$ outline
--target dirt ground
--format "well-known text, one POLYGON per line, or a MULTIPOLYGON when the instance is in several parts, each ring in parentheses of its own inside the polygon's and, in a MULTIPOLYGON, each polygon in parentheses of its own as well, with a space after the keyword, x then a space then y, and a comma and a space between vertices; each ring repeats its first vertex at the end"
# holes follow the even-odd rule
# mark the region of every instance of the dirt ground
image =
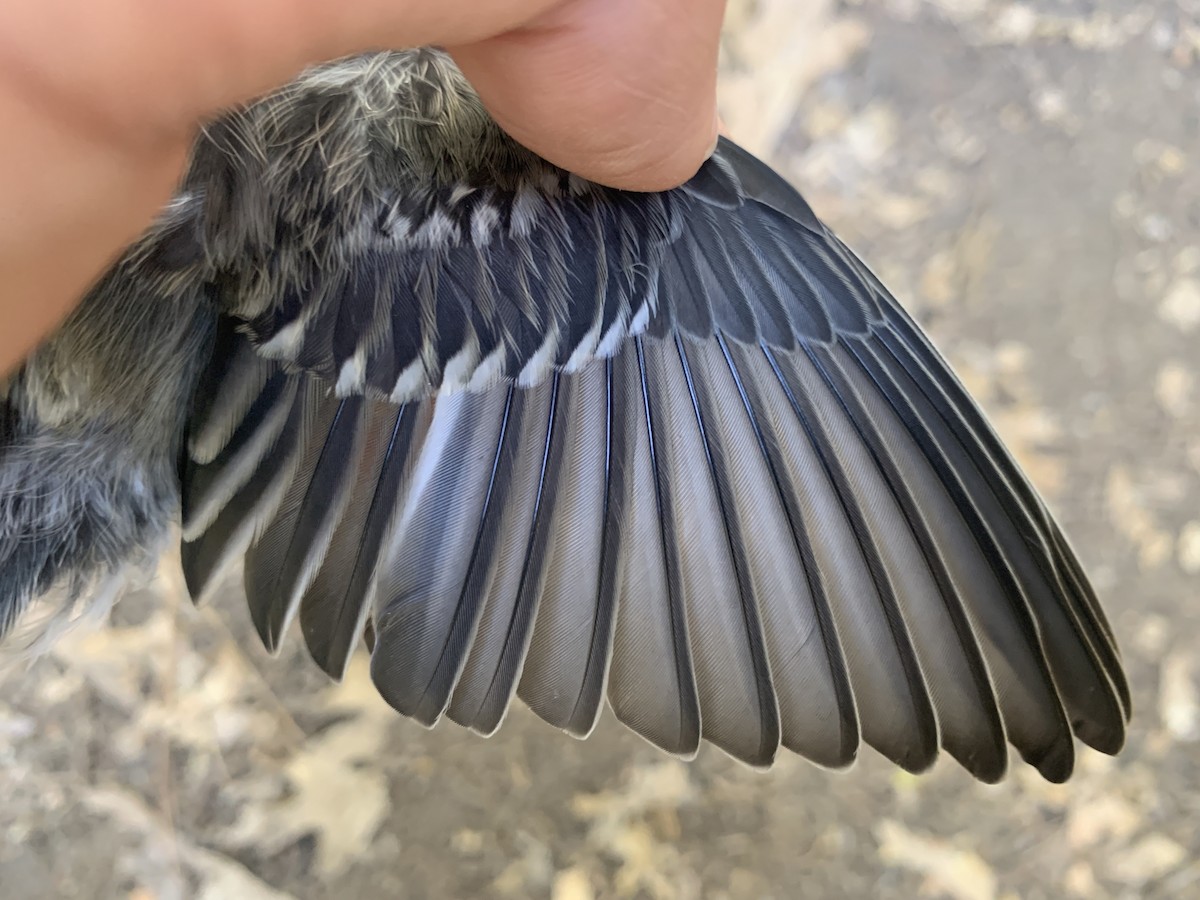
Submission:
POLYGON ((180 601, 167 565, 160 585, 124 599, 109 630, 73 638, 31 670, 4 677, 0 692, 0 897, 244 900, 478 897, 626 898, 912 897, 989 898, 1200 896, 1200 355, 1200 1, 746 0, 731 7, 723 104, 732 133, 777 165, 931 330, 1059 514, 1109 608, 1131 672, 1137 711, 1127 750, 1115 761, 1087 752, 1068 786, 1048 786, 1022 766, 998 787, 977 786, 948 760, 920 779, 897 773, 868 751, 850 773, 830 774, 789 756, 768 774, 753 772, 708 749, 690 766, 663 757, 608 718, 589 743, 572 742, 519 709, 489 742, 445 724, 430 733, 393 715, 373 693, 360 660, 342 686, 327 684, 294 641, 276 661, 260 650, 237 595, 200 612, 180 601))

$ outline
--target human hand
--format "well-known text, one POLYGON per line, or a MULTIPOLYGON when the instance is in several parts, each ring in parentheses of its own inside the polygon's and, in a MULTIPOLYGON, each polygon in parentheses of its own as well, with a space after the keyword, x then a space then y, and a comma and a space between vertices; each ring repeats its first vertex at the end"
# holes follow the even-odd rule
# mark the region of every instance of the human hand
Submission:
POLYGON ((448 47, 498 121, 518 140, 562 167, 603 183, 635 190, 665 189, 688 179, 711 149, 716 136, 715 91, 717 45, 725 0, 270 0, 164 4, 157 0, 9 0, 0 9, 0 122, 5 123, 0 160, 0 376, 66 314, 97 276, 146 225, 171 195, 200 121, 281 84, 309 64, 369 49, 435 44, 448 47))

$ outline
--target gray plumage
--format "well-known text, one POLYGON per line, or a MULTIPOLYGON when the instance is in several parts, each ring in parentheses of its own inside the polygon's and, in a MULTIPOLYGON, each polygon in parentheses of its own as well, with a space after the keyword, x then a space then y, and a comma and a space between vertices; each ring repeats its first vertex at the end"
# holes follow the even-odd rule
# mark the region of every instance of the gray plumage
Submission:
POLYGON ((606 189, 559 170, 508 140, 443 53, 423 50, 361 56, 312 70, 282 91, 212 123, 203 133, 175 202, 90 293, 73 317, 15 373, 0 400, 0 630, 9 630, 35 598, 59 590, 74 605, 101 583, 153 557, 181 515, 185 577, 197 601, 219 587, 222 570, 241 561, 253 622, 273 650, 295 619, 315 661, 337 678, 364 632, 378 689, 397 710, 430 725, 445 716, 486 735, 498 728, 514 696, 569 734, 587 736, 607 700, 623 722, 666 751, 690 757, 704 738, 751 765, 769 766, 781 745, 831 768, 850 764, 863 740, 909 771, 924 770, 942 747, 980 780, 995 781, 1007 771, 1006 741, 1050 780, 1065 780, 1074 765, 1073 735, 1109 754, 1122 746, 1130 699, 1113 634, 1073 553, 1043 504, 932 345, 876 279, 775 173, 728 141, 684 188, 645 196, 606 189))

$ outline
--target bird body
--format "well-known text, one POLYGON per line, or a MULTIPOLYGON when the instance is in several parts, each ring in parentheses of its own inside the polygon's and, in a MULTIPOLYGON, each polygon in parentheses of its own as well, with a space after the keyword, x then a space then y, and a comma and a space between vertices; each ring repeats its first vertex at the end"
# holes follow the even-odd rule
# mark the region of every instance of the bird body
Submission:
POLYGON ((255 627, 272 650, 295 619, 316 663, 337 678, 365 631, 376 685, 392 706, 429 725, 446 716, 485 735, 498 728, 515 695, 568 734, 587 736, 607 700, 621 720, 657 746, 686 758, 706 739, 751 765, 769 766, 781 745, 831 768, 850 764, 863 740, 912 772, 928 768, 942 747, 982 781, 1004 776, 1008 741, 1050 780, 1070 775, 1075 736, 1108 753, 1121 747, 1130 701, 1113 634, 1076 558, 1042 502, 935 349, 874 276, 770 169, 725 139, 692 182, 672 192, 637 195, 600 187, 554 167, 506 137, 445 54, 426 49, 365 55, 310 70, 289 86, 206 127, 175 200, 0 393, 0 630, 9 631, 36 598, 60 590, 70 606, 157 554, 181 519, 184 569, 191 595, 199 601, 239 562, 255 627))

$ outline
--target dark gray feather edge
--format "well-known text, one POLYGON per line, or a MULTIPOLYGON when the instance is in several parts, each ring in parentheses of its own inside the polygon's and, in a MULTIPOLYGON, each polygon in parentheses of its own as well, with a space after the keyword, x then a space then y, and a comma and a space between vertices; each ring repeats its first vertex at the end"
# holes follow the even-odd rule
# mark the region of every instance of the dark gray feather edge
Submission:
MULTIPOLYGON (((332 677, 341 678, 369 613, 376 572, 385 541, 386 531, 399 505, 410 449, 419 443, 417 432, 421 406, 407 403, 383 418, 386 440, 377 465, 366 464, 360 471, 359 489, 365 494, 368 510, 358 521, 344 517, 320 569, 302 599, 300 611, 301 630, 313 659, 332 677)), ((383 403, 373 403, 373 413, 386 409, 383 403)))
POLYGON ((986 731, 963 746, 946 743, 946 734, 943 728, 943 746, 966 768, 983 782, 997 783, 1007 771, 1006 732, 987 665, 972 626, 963 607, 963 602, 920 511, 920 506, 872 424, 871 417, 828 353, 807 347, 808 356, 838 400, 884 478, 897 503, 933 577, 957 636, 963 656, 967 662, 977 707, 986 720, 986 731))
POLYGON ((1048 580, 1063 590, 1063 595, 1079 607, 1073 610, 1088 631, 1087 637, 1102 660, 1115 689, 1126 721, 1131 714, 1131 695, 1112 630, 1074 552, 1037 494, 978 408, 923 334, 901 308, 894 305, 889 318, 888 344, 904 347, 896 353, 909 356, 908 368, 936 386, 944 416, 950 416, 963 436, 983 452, 981 459, 991 467, 1000 483, 1009 489, 1000 495, 1008 502, 1018 504, 1027 527, 1032 551, 1052 568, 1046 572, 1048 580), (939 372, 935 380, 930 370, 939 372))
POLYGON ((544 558, 557 495, 556 489, 561 469, 564 441, 559 402, 561 375, 556 372, 551 378, 550 406, 531 524, 516 599, 509 622, 503 648, 485 694, 469 720, 459 722, 486 736, 494 733, 501 724, 516 689, 532 635, 540 597, 544 558))
MULTIPOLYGON (((945 395, 956 420, 972 441, 984 449, 1000 480, 1007 486, 1009 499, 1018 503, 1040 542, 1036 550, 1048 561, 1056 561, 1055 573, 1066 581, 1073 598, 1084 605, 1088 624, 1103 636, 1099 649, 1104 655, 1127 719, 1131 708, 1129 688, 1120 663, 1120 655, 1112 629, 1074 551, 1049 512, 1044 502, 1010 454, 986 418, 928 338, 905 310, 892 299, 885 314, 889 334, 904 346, 900 356, 906 356, 928 380, 937 372, 938 392, 945 395)), ((890 297, 883 284, 832 234, 829 238, 838 244, 852 261, 863 279, 874 286, 881 295, 890 297)))
MULTIPOLYGON (((586 652, 579 664, 553 653, 552 661, 564 671, 557 677, 535 681, 528 669, 523 670, 517 693, 541 718, 578 738, 588 737, 601 715, 608 680, 618 607, 618 564, 622 538, 621 525, 624 503, 627 432, 623 425, 625 418, 624 394, 617 387, 613 359, 603 360, 603 397, 604 453, 600 475, 603 480, 599 556, 599 563, 595 581, 582 583, 580 593, 589 598, 590 623, 586 652), (560 692, 567 698, 565 703, 555 702, 560 692)), ((590 414, 588 408, 575 399, 575 391, 570 387, 576 378, 567 378, 563 390, 570 389, 571 397, 562 401, 563 408, 579 405, 571 413, 573 419, 590 414)), ((534 622, 533 641, 542 634, 541 620, 534 622)), ((592 377, 586 368, 577 378, 592 377)))
POLYGON ((517 615, 521 595, 521 577, 529 556, 530 535, 534 532, 546 461, 556 383, 552 378, 521 392, 521 403, 503 440, 506 471, 504 493, 494 505, 495 512, 485 526, 490 532, 490 551, 475 558, 467 589, 481 596, 480 612, 462 668, 451 695, 447 717, 470 728, 495 683, 497 671, 512 640, 518 665, 523 654, 524 635, 513 635, 514 618, 528 625, 533 617, 517 615))
POLYGON ((774 374, 784 391, 795 415, 802 425, 826 475, 834 486, 846 519, 850 523, 865 565, 876 590, 880 610, 892 636, 896 658, 901 667, 909 705, 910 741, 897 745, 883 745, 871 737, 871 721, 862 722, 863 737, 883 754, 906 770, 917 772, 927 769, 936 759, 939 741, 936 716, 904 621, 878 551, 858 507, 858 502, 832 446, 820 425, 808 397, 799 388, 794 376, 789 374, 787 361, 778 357, 771 349, 764 346, 763 350, 774 374))
MULTIPOLYGON (((185 540, 181 546, 182 565, 186 584, 193 599, 199 602, 215 588, 221 575, 247 550, 263 520, 270 515, 282 500, 295 470, 304 407, 302 396, 306 386, 288 378, 283 393, 273 402, 284 404, 289 411, 282 428, 252 471, 252 475, 232 496, 195 540, 185 540)), ((212 464, 189 466, 185 469, 185 498, 195 485, 219 485, 224 474, 220 455, 212 464)), ((251 431, 270 419, 256 421, 246 420, 242 427, 251 431)))
POLYGON ((684 339, 676 334, 675 345, 691 399, 693 411, 705 453, 705 469, 713 484, 725 533, 728 551, 733 562, 739 593, 738 599, 743 621, 745 648, 749 655, 754 676, 758 707, 757 715, 760 731, 757 750, 751 753, 747 761, 759 765, 768 765, 773 761, 781 740, 779 712, 753 587, 750 580, 744 543, 735 518, 731 513, 735 503, 731 493, 721 447, 712 439, 705 422, 706 417, 721 415, 710 400, 704 402, 699 395, 705 390, 703 385, 698 386, 693 376, 684 339))
MULTIPOLYGON (((813 760, 835 769, 850 765, 856 758, 861 735, 856 705, 843 651, 838 636, 829 597, 811 546, 805 533, 802 516, 795 501, 794 492, 798 487, 785 484, 786 470, 779 455, 780 449, 775 441, 770 439, 760 418, 766 401, 758 392, 753 383, 743 379, 737 358, 753 350, 727 343, 719 333, 717 339, 753 428, 761 451, 771 472, 777 494, 788 522, 793 545, 800 559, 810 593, 814 600, 823 650, 837 702, 838 722, 838 749, 833 755, 813 760)), ((784 745, 798 753, 809 748, 790 742, 786 731, 783 737, 784 745)))
MULTIPOLYGON (((651 554, 663 574, 664 596, 647 599, 664 605, 669 645, 663 649, 668 657, 650 665, 668 676, 674 688, 676 722, 659 731, 655 741, 663 749, 686 758, 696 754, 701 736, 701 710, 687 634, 687 627, 674 539, 666 511, 669 472, 660 460, 657 447, 661 426, 656 406, 657 390, 648 377, 643 338, 637 336, 621 356, 617 370, 623 383, 619 388, 635 400, 624 407, 625 428, 645 441, 642 445, 626 444, 620 461, 628 469, 635 464, 635 458, 649 463, 651 496, 646 498, 635 497, 635 483, 626 481, 624 496, 629 510, 638 502, 649 503, 654 510, 656 522, 653 535, 641 535, 640 539, 654 542, 651 554)), ((613 643, 614 656, 609 683, 609 700, 617 717, 643 736, 649 737, 638 719, 644 711, 637 701, 637 695, 647 688, 622 684, 618 645, 613 643)), ((623 618, 632 618, 635 609, 619 603, 617 630, 624 629, 623 618)), ((617 589, 623 594, 631 588, 621 584, 617 589)))
POLYGON ((301 600, 323 562, 353 488, 352 481, 364 439, 363 420, 365 397, 355 396, 338 401, 330 397, 322 403, 324 415, 314 421, 304 437, 306 447, 288 495, 260 537, 246 554, 245 586, 253 620, 269 652, 277 650, 284 633, 300 607, 301 600))
MULTIPOLYGON (((859 355, 926 454, 944 484, 955 498, 955 504, 1005 589, 1011 620, 1018 623, 1024 631, 1026 644, 1035 651, 1030 659, 1037 668, 1037 674, 1030 673, 1032 683, 1050 688, 1062 738, 1037 754, 1030 748, 1020 748, 1025 759, 1053 780, 1065 780, 1073 766, 1074 752, 1069 739, 1070 729, 1061 694, 1051 668, 1037 622, 1036 606, 1029 594, 1030 584, 1028 571, 1022 578, 1020 563, 1010 558, 1014 548, 1011 540, 1004 542, 1000 529, 1013 530, 1013 522, 997 517, 989 521, 978 504, 984 497, 968 488, 966 481, 973 473, 961 471, 948 453, 955 448, 944 442, 956 440, 929 411, 921 411, 914 404, 928 401, 915 384, 903 386, 896 380, 905 377, 885 360, 881 363, 864 352, 859 355)), ((955 458, 961 462, 970 451, 960 446, 955 458)), ((995 484, 987 484, 987 489, 995 491, 995 484)))
POLYGON ((512 385, 508 385, 501 426, 491 466, 491 475, 484 497, 466 574, 450 625, 436 663, 411 713, 412 717, 426 725, 433 725, 446 710, 467 658, 485 598, 480 580, 487 572, 498 536, 495 523, 501 513, 510 483, 509 477, 513 460, 512 454, 505 454, 506 441, 519 429, 513 418, 523 413, 525 396, 512 385))
MULTIPOLYGON (((927 422, 939 422, 967 459, 971 460, 991 490, 991 499, 1007 512, 1007 523, 992 522, 990 544, 1001 551, 994 528, 1008 523, 1036 570, 1036 575, 1023 569, 1025 589, 1014 581, 1015 596, 1024 596, 1027 609, 1036 621, 1030 623, 1037 640, 1042 644, 1050 683, 1055 685, 1070 713, 1073 729, 1088 745, 1114 753, 1123 743, 1127 709, 1119 686, 1124 678, 1119 664, 1105 658, 1108 647, 1103 630, 1091 625, 1087 613, 1061 579, 1054 555, 1056 548, 1044 539, 1030 514, 976 434, 961 418, 963 403, 955 404, 945 396, 944 387, 917 363, 905 359, 892 332, 875 347, 876 353, 889 353, 891 377, 909 377, 916 391, 908 400, 921 399, 930 404, 933 417, 913 414, 927 422), (1041 589, 1042 600, 1028 596, 1029 588, 1041 589), (1104 690, 1093 690, 1099 684, 1104 690)), ((952 463, 945 462, 944 480, 951 485, 960 478, 952 463)), ((1018 549, 1010 544, 1004 554, 1009 556, 1018 549)), ((963 499, 974 513, 974 501, 963 499)), ((1008 563, 1013 579, 1019 573, 1008 563)), ((976 527, 988 528, 981 519, 976 527)))

